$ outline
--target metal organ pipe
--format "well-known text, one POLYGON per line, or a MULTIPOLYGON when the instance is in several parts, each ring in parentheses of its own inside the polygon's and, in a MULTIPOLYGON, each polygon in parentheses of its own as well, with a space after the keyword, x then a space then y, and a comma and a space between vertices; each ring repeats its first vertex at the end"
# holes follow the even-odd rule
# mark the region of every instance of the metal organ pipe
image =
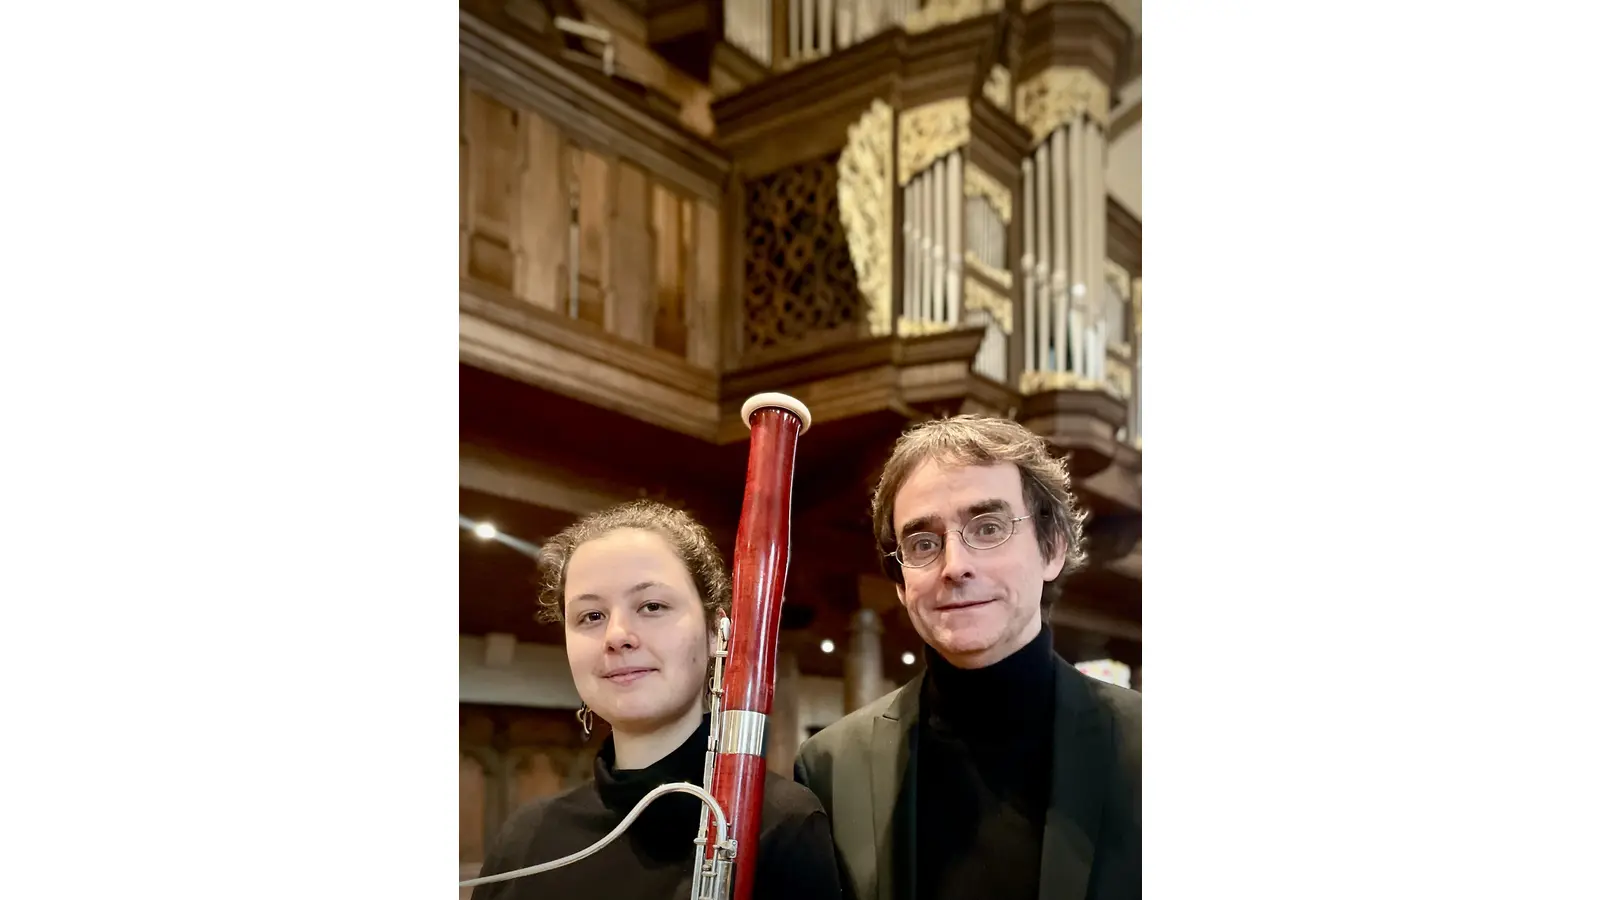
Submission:
POLYGON ((1059 358, 1053 360, 1047 344, 1052 320, 1050 315, 1059 287, 1059 269, 1052 278, 1051 263, 1051 220, 1050 212, 1053 207, 1050 189, 1053 182, 1048 144, 1043 144, 1035 153, 1038 200, 1038 251, 1037 275, 1041 290, 1036 338, 1039 369, 1058 370, 1059 358))
POLYGON ((917 314, 917 300, 921 287, 922 274, 920 193, 916 190, 917 181, 913 177, 903 189, 906 195, 906 226, 910 239, 904 252, 911 265, 911 276, 906 286, 905 314, 913 320, 917 314))
POLYGON ((1068 139, 1059 128, 1050 136, 1050 156, 1057 187, 1054 197, 1058 225, 1056 239, 1055 273, 1053 283, 1056 289, 1055 328, 1054 340, 1057 356, 1056 371, 1075 370, 1077 356, 1068 352, 1068 330, 1069 312, 1074 308, 1070 281, 1079 271, 1069 249, 1069 243, 1076 240, 1080 229, 1076 218, 1067 216, 1066 196, 1076 197, 1078 193, 1068 174, 1068 139))
POLYGON ((1022 339, 1025 370, 1035 370, 1040 368, 1033 337, 1036 326, 1035 315, 1036 295, 1034 191, 1033 162, 1025 158, 1022 164, 1023 184, 1023 251, 1021 259, 1024 293, 1024 325, 1022 339))
POLYGON ((794 59, 800 56, 800 20, 802 0, 790 0, 788 7, 789 20, 787 32, 788 44, 788 59, 794 59))
POLYGON ((1106 241, 1104 224, 1106 220, 1104 175, 1106 159, 1105 135, 1100 125, 1092 121, 1087 123, 1086 137, 1088 141, 1087 170, 1089 184, 1090 216, 1085 224, 1088 234, 1089 306, 1096 318, 1094 330, 1096 345, 1090 356, 1095 365, 1094 379, 1105 380, 1106 374, 1107 327, 1105 320, 1108 306, 1105 302, 1105 277, 1106 241))
POLYGON ((946 179, 943 187, 946 199, 946 256, 949 267, 946 288, 946 306, 943 321, 952 326, 956 325, 962 286, 964 258, 961 222, 961 214, 963 190, 963 161, 960 152, 950 154, 946 171, 946 179))
POLYGON ((933 227, 929 230, 933 236, 933 283, 928 284, 928 309, 923 310, 923 320, 930 322, 944 318, 944 279, 949 260, 944 257, 944 167, 944 160, 939 159, 933 161, 933 168, 922 175, 932 176, 926 179, 928 190, 933 196, 933 227))
POLYGON ((919 198, 919 210, 921 283, 919 289, 917 321, 926 321, 931 307, 934 281, 934 270, 932 264, 932 253, 933 243, 931 228, 934 213, 929 179, 924 171, 916 181, 919 198))

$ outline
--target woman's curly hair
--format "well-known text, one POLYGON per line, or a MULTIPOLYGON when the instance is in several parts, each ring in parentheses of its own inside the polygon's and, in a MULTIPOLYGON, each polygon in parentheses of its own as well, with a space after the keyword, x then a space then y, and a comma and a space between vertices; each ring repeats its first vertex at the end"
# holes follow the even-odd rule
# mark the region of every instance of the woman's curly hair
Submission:
POLYGON ((619 529, 630 528, 653 531, 665 539, 685 565, 700 596, 708 625, 713 621, 714 609, 730 607, 731 585, 726 566, 707 529, 686 512, 652 500, 637 500, 590 514, 568 527, 544 544, 540 551, 541 588, 538 600, 540 621, 561 622, 564 617, 564 597, 567 567, 574 552, 581 545, 619 529))

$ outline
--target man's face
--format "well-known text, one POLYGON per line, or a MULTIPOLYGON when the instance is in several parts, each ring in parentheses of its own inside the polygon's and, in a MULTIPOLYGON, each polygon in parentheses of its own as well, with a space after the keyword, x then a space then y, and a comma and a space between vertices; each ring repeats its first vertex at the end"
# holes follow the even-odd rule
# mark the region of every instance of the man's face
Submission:
POLYGON ((896 540, 921 531, 944 535, 944 549, 933 561, 922 567, 903 567, 904 585, 898 588, 899 597, 919 635, 951 664, 964 668, 981 668, 1002 660, 1032 640, 1042 627, 1040 606, 1044 584, 1061 574, 1066 555, 1058 549, 1048 560, 1041 555, 1032 518, 1015 523, 1015 533, 1001 545, 977 551, 967 546, 957 532, 978 515, 993 512, 1005 520, 1028 515, 1023 496, 1021 472, 1014 464, 954 465, 930 459, 917 466, 895 497, 893 511, 896 540))

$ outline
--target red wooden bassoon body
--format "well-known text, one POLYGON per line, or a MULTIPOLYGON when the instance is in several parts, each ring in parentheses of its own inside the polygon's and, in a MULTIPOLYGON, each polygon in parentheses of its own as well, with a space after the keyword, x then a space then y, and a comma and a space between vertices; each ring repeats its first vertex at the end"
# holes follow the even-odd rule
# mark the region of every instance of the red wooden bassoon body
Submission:
POLYGON ((731 900, 750 900, 753 890, 766 769, 764 744, 775 679, 779 622, 787 575, 792 491, 797 438, 810 426, 810 413, 800 402, 781 394, 758 394, 747 401, 742 412, 752 434, 742 509, 732 563, 731 636, 722 688, 721 719, 711 792, 725 812, 737 846, 731 900))

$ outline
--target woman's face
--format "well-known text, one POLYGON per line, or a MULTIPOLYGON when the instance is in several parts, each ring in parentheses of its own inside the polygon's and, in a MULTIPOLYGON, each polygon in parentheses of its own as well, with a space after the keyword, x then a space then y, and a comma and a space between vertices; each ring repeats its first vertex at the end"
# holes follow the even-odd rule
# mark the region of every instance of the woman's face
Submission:
POLYGON ((578 546, 568 562, 564 597, 566 646, 570 669, 579 695, 597 715, 624 733, 646 733, 701 714, 709 652, 709 635, 702 604, 687 567, 664 538, 651 530, 619 529, 578 546))

